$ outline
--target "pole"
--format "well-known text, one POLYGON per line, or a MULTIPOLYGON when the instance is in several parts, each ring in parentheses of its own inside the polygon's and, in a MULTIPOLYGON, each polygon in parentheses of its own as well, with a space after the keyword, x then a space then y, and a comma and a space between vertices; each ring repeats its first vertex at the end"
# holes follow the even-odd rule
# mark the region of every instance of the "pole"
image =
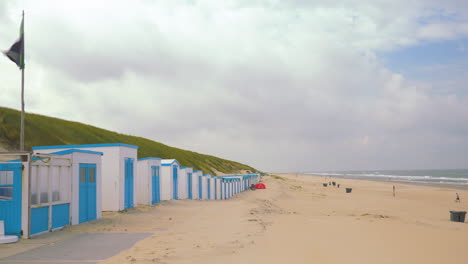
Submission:
MULTIPOLYGON (((24 151, 24 117, 25 113, 24 108, 25 107, 24 100, 24 67, 25 69, 24 65, 21 70, 21 108, 22 106, 21 118, 20 145, 20 151, 24 151)), ((22 50, 24 51, 25 40, 24 37, 24 32, 23 35, 23 48, 22 50)), ((24 9, 23 11, 23 33, 24 31, 24 9)))
POLYGON ((24 100, 24 67, 21 71, 22 78, 21 79, 21 104, 22 108, 21 117, 21 124, 20 141, 20 151, 24 151, 24 105, 25 107, 24 100))

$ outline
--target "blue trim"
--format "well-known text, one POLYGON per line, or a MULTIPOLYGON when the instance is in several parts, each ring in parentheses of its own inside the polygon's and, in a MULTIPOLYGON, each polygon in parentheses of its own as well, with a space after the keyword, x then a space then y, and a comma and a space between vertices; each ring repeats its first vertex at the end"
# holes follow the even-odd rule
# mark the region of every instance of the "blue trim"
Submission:
POLYGON ((167 160, 173 160, 173 161, 169 163, 166 161, 166 163, 163 159, 161 162, 161 164, 168 164, 172 165, 173 163, 177 163, 178 166, 180 166, 180 163, 175 159, 164 159, 167 160))
POLYGON ((192 171, 195 173, 196 172, 203 172, 201 170, 192 171))
POLYGON ((122 143, 107 143, 105 144, 94 144, 74 145, 66 145, 46 146, 40 146, 32 147, 32 150, 55 149, 61 149, 80 148, 85 148, 104 147, 126 147, 138 149, 140 147, 136 146, 122 143))
POLYGON ((151 157, 144 157, 146 158, 142 158, 138 159, 138 161, 149 160, 163 160, 161 158, 151 157))
POLYGON ((182 167, 179 168, 181 169, 189 168, 191 167, 184 166, 182 167))
POLYGON ((161 166, 172 166, 172 163, 168 164, 161 164, 161 166))
POLYGON ((104 155, 104 153, 102 152, 91 151, 87 150, 74 149, 71 149, 67 150, 60 151, 54 152, 49 154, 62 155, 70 154, 75 152, 84 153, 100 155, 104 155))

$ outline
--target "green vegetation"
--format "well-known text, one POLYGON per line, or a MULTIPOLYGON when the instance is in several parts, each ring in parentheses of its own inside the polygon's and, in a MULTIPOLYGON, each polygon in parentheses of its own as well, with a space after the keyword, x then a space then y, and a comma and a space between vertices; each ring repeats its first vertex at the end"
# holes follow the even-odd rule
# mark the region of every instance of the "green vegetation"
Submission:
POLYGON ((271 175, 272 178, 284 181, 287 180, 283 177, 282 177, 275 175, 271 175))
MULTIPOLYGON (((121 134, 92 126, 76 122, 68 121, 36 114, 26 113, 25 120, 25 149, 30 150, 34 146, 61 145, 91 144, 110 143, 124 143, 139 146, 138 158, 148 157, 175 158, 184 166, 192 167, 196 170, 202 170, 206 173, 215 174, 214 170, 224 173, 234 173, 244 170, 248 170, 252 172, 258 172, 254 168, 240 163, 194 152, 168 146, 161 143, 140 137, 121 134)), ((20 112, 12 109, 0 107, 0 144, 10 150, 17 150, 19 145, 20 123, 20 112)))

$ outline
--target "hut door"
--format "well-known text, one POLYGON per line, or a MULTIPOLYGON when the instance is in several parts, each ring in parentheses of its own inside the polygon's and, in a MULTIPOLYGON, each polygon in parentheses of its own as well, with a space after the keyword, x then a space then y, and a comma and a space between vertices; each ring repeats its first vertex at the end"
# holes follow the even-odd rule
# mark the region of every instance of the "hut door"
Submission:
POLYGON ((188 199, 193 199, 192 194, 192 173, 187 173, 188 177, 188 199))
POLYGON ((129 158, 125 158, 125 188, 124 207, 125 209, 134 207, 133 206, 133 181, 134 177, 133 172, 133 159, 129 158))
POLYGON ((214 199, 217 200, 218 198, 217 182, 217 181, 215 178, 214 183, 214 199))
POLYGON ((178 198, 178 172, 177 167, 175 164, 173 167, 173 199, 177 200, 178 198))
POLYGON ((80 164, 79 177, 79 223, 90 221, 96 219, 96 185, 96 164, 80 164))
POLYGON ((199 188, 198 192, 199 196, 199 199, 202 199, 203 198, 202 193, 203 188, 202 187, 202 176, 199 176, 198 178, 199 182, 198 186, 199 188))
POLYGON ((211 196, 211 179, 208 178, 207 181, 207 199, 209 200, 211 196))
POLYGON ((152 204, 154 204, 160 202, 160 184, 159 167, 157 166, 152 166, 152 204))
POLYGON ((21 219, 22 191, 21 193, 22 185, 22 163, 9 163, 7 164, 0 164, 0 220, 4 220, 5 234, 8 235, 14 235, 21 236, 21 219))

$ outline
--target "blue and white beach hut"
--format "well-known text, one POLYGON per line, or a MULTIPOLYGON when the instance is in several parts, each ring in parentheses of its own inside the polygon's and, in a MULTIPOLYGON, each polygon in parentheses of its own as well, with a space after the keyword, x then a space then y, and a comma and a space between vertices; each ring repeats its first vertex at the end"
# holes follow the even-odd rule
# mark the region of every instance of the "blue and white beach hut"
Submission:
POLYGON ((210 200, 215 200, 216 198, 217 193, 216 178, 218 177, 214 176, 210 176, 208 179, 208 183, 210 192, 210 194, 208 198, 210 200))
POLYGON ((137 173, 136 182, 137 200, 138 204, 149 205, 156 204, 161 200, 160 179, 160 175, 161 159, 153 157, 148 157, 144 158, 138 159, 137 164, 137 173))
POLYGON ((6 234, 19 236, 24 235, 27 239, 31 236, 59 229, 70 224, 74 225, 96 219, 101 217, 101 191, 102 179, 101 175, 102 167, 101 160, 103 153, 99 152, 74 149, 65 149, 67 150, 38 155, 23 154, 24 161, 17 160, 0 163, 0 220, 4 220, 6 234))
POLYGON ((192 199, 202 199, 202 193, 203 185, 201 184, 202 182, 202 177, 203 173, 201 170, 197 170, 192 172, 192 199))
POLYGON ((193 172, 193 168, 189 167, 185 167, 184 169, 186 174, 187 180, 187 199, 194 199, 194 182, 193 172))
POLYGON ((184 166, 179 168, 178 188, 178 193, 179 199, 187 199, 188 197, 188 174, 187 172, 189 168, 184 166))
POLYGON ((208 200, 211 194, 211 187, 209 183, 209 178, 210 180, 211 176, 210 174, 204 174, 202 177, 202 199, 204 200, 208 200))
POLYGON ((33 147, 34 153, 50 153, 65 150, 75 149, 99 152, 103 152, 102 161, 102 211, 118 211, 134 207, 136 202, 134 175, 136 171, 135 163, 137 159, 138 146, 119 143, 111 143, 109 144, 98 144, 76 145, 45 146, 33 147))
POLYGON ((172 200, 170 199, 178 200, 178 186, 179 170, 180 164, 177 160, 173 159, 163 159, 161 162, 161 200, 172 200))

